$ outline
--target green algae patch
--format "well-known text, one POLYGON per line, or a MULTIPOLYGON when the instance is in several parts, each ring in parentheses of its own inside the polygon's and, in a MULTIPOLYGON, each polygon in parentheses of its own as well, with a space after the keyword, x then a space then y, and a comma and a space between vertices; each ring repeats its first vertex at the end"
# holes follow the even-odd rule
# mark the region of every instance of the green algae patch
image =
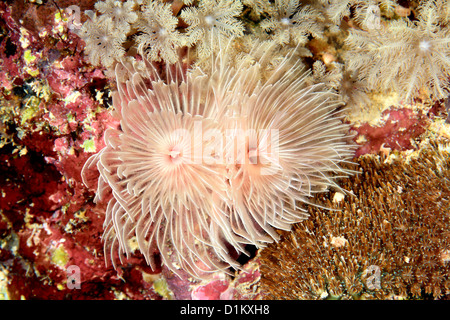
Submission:
POLYGON ((164 298, 169 300, 173 299, 173 295, 167 284, 166 280, 163 278, 161 278, 154 281, 153 284, 154 291, 164 298))
POLYGON ((96 152, 95 142, 93 138, 87 140, 85 140, 82 145, 83 148, 85 152, 96 152))
POLYGON ((54 250, 51 257, 51 261, 58 266, 62 268, 64 268, 65 267, 69 260, 69 256, 68 254, 65 250, 63 245, 60 245, 59 247, 54 250))

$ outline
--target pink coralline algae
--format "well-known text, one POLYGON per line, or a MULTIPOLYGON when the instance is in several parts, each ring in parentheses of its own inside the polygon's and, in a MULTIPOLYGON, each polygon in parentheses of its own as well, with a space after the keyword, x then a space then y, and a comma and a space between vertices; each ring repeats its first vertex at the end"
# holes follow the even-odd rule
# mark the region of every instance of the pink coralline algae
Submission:
POLYGON ((421 112, 416 113, 409 109, 405 108, 399 109, 390 109, 383 112, 381 118, 386 119, 382 124, 372 125, 368 123, 364 123, 357 127, 351 128, 357 132, 357 137, 364 136, 365 142, 361 144, 356 153, 356 157, 368 153, 377 153, 384 148, 401 151, 413 148, 412 141, 424 133, 429 122, 429 118, 421 112))

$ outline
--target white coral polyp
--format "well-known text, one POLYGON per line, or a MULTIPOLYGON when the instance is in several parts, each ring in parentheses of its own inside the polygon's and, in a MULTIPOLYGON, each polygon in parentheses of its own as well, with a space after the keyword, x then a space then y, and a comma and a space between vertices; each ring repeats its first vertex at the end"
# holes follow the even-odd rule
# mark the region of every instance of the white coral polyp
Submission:
POLYGON ((431 47, 431 43, 429 41, 423 40, 421 42, 420 40, 419 47, 421 51, 429 51, 431 47))
POLYGON ((204 20, 206 24, 210 26, 214 26, 215 22, 215 21, 214 17, 213 17, 209 15, 208 15, 206 16, 205 16, 204 20))

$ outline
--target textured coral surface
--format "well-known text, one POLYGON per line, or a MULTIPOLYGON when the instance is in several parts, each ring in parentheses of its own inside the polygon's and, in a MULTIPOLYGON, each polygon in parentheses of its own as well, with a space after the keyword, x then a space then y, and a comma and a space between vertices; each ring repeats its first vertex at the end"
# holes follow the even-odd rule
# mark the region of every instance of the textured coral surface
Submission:
POLYGON ((352 193, 340 199, 333 193, 317 199, 319 203, 338 211, 329 211, 311 207, 311 218, 304 223, 297 225, 293 232, 284 234, 284 239, 261 253, 262 292, 267 292, 266 298, 307 299, 397 299, 420 298, 448 299, 450 294, 448 251, 450 244, 450 202, 449 155, 448 144, 437 146, 425 147, 408 155, 366 155, 359 158, 359 174, 341 183, 352 193), (287 286, 278 286, 284 282, 287 286))

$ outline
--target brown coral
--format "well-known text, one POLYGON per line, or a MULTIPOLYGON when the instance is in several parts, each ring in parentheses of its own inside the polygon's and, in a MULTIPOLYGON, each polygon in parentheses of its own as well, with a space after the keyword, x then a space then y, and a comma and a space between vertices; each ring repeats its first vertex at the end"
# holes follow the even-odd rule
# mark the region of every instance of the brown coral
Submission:
POLYGON ((346 196, 344 202, 338 197, 339 193, 326 195, 318 196, 318 202, 339 210, 328 211, 310 207, 310 219, 298 224, 290 234, 285 233, 281 242, 270 246, 261 252, 261 290, 270 298, 289 299, 352 298, 356 299, 379 298, 385 299, 398 298, 441 298, 450 293, 448 251, 450 247, 450 159, 447 144, 424 149, 414 156, 387 159, 379 156, 365 156, 360 159, 361 174, 342 181, 342 185, 353 192, 355 196, 346 196))

